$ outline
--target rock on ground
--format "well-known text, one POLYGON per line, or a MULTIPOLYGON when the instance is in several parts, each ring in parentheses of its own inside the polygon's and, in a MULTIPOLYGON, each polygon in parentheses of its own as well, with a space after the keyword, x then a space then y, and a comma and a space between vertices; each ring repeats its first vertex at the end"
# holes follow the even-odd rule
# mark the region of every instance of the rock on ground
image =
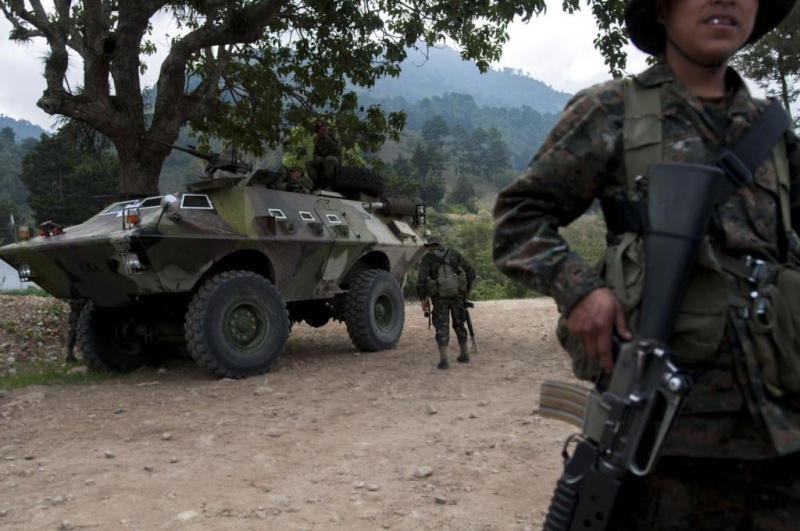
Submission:
MULTIPOLYGON (((560 454, 564 440, 576 428, 535 415, 539 382, 544 378, 570 379, 569 362, 553 338, 557 311, 549 299, 478 302, 472 313, 479 351, 468 365, 453 363, 448 371, 437 370, 438 352, 418 305, 407 305, 405 331, 396 349, 369 354, 356 352, 341 322, 315 329, 302 324, 295 325, 285 354, 270 374, 242 380, 221 380, 189 362, 84 385, 52 386, 7 390, 0 401, 0 529, 248 530, 253 529, 316 530, 478 531, 540 529, 562 464, 560 454)), ((44 363, 62 363, 60 327, 67 314, 53 298, 23 302, 2 297, 2 357, 38 356, 44 363), (19 330, 38 329, 20 339, 19 330)))

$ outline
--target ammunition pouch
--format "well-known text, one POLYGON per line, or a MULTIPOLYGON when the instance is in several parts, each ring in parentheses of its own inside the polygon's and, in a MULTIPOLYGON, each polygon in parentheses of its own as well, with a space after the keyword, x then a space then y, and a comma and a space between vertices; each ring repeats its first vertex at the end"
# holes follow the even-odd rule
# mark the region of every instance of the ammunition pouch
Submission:
MULTIPOLYGON (((714 167, 686 164, 653 164, 648 167, 649 189, 646 211, 639 216, 628 216, 627 219, 639 218, 643 223, 628 226, 607 249, 597 268, 599 275, 621 303, 629 326, 645 337, 666 342, 674 353, 673 360, 680 363, 695 363, 713 360, 725 329, 728 306, 728 289, 726 276, 716 258, 709 237, 705 236, 711 197, 723 173, 714 167), (674 215, 677 203, 684 209, 680 216, 674 215)), ((592 380, 600 374, 596 360, 590 360, 577 339, 570 336, 562 316, 556 334, 573 359, 573 370, 578 378, 592 380)), ((608 226, 611 232, 618 227, 608 226)))
POLYGON ((797 266, 770 263, 750 257, 739 259, 726 257, 721 260, 729 274, 735 287, 731 293, 730 302, 740 318, 744 319, 755 351, 754 355, 760 367, 764 386, 772 396, 781 397, 788 393, 800 394, 800 297, 800 270, 797 266))
POLYGON ((426 291, 429 297, 446 298, 453 298, 461 296, 465 293, 465 289, 462 289, 460 279, 461 275, 457 276, 453 275, 451 276, 443 277, 429 280, 426 286, 426 291))
MULTIPOLYGON (((728 289, 725 275, 715 258, 710 244, 707 240, 700 243, 697 260, 689 280, 676 320, 670 344, 673 348, 674 360, 683 363, 698 363, 713 359, 724 332, 728 306, 728 289)), ((607 248, 604 256, 595 268, 623 306, 628 326, 636 330, 644 286, 644 242, 641 234, 625 233, 618 244, 607 248)), ((578 340, 569 334, 563 315, 557 325, 557 337, 572 359, 574 373, 579 379, 594 381, 601 372, 598 361, 589 357, 578 340)))
POLYGON ((442 298, 451 298, 459 296, 459 277, 456 275, 450 275, 448 276, 441 276, 437 279, 438 295, 442 298))
POLYGON ((438 251, 434 253, 439 262, 439 267, 437 273, 437 278, 429 280, 426 285, 426 289, 429 296, 443 298, 452 298, 465 295, 466 293, 467 281, 465 272, 458 267, 447 261, 449 250, 447 250, 440 255, 438 251))

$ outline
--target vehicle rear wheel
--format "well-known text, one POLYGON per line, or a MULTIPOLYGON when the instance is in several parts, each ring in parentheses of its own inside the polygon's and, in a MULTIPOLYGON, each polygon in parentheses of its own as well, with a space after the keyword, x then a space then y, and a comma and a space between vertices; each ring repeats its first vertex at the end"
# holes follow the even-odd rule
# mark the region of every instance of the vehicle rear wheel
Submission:
POLYGON ((147 327, 145 317, 141 309, 131 308, 99 308, 89 301, 83 309, 79 318, 77 334, 83 358, 90 369, 123 372, 131 371, 153 362, 159 357, 153 345, 146 345, 147 327))
POLYGON ((269 280, 255 273, 246 271, 230 271, 221 273, 207 280, 193 296, 186 315, 185 334, 189 351, 196 362, 220 376, 232 378, 240 378, 265 373, 276 361, 285 348, 290 328, 286 305, 281 295, 269 280))
POLYGON ((356 347, 363 351, 377 351, 393 348, 397 343, 402 333, 404 324, 404 301, 401 288, 396 279, 384 270, 371 269, 361 273, 351 282, 345 298, 344 311, 344 319, 350 337, 356 347))

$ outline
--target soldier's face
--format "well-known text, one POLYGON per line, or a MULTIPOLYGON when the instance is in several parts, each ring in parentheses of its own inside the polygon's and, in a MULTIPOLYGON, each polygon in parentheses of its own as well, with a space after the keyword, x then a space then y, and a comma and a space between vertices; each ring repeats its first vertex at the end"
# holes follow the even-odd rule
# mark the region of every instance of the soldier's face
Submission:
POLYGON ((713 64, 725 61, 746 43, 753 30, 760 0, 656 0, 656 6, 659 22, 664 25, 667 38, 667 56, 671 63, 674 58, 679 60, 688 58, 702 64, 713 64))
POLYGON ((290 170, 289 175, 292 180, 296 180, 299 179, 300 176, 300 172, 295 170, 296 171, 291 171, 290 170))

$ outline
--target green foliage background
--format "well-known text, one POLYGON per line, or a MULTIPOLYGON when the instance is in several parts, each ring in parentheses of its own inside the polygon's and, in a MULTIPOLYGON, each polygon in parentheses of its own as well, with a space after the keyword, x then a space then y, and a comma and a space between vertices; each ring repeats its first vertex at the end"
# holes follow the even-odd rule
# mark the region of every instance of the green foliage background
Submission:
MULTIPOLYGON (((523 298, 540 297, 542 294, 529 289, 503 275, 495 266, 492 259, 493 220, 487 211, 477 215, 455 215, 432 213, 428 215, 427 229, 442 236, 444 245, 457 250, 470 261, 477 271, 477 280, 473 288, 472 299, 479 300, 519 299, 523 298)), ((605 246, 605 227, 602 215, 590 212, 560 231, 573 249, 590 263, 594 264, 602 258, 605 246)), ((406 298, 417 299, 416 283, 417 275, 416 270, 410 273, 405 286, 406 298)))

